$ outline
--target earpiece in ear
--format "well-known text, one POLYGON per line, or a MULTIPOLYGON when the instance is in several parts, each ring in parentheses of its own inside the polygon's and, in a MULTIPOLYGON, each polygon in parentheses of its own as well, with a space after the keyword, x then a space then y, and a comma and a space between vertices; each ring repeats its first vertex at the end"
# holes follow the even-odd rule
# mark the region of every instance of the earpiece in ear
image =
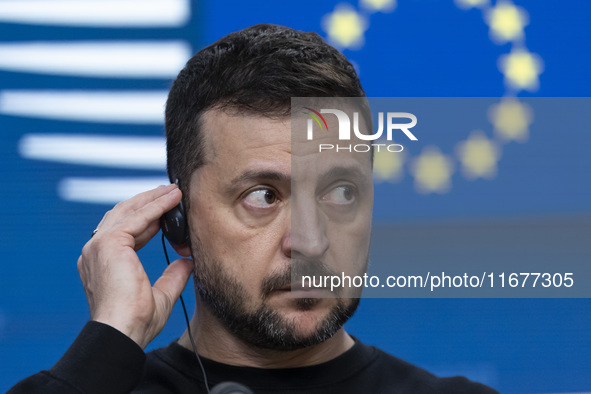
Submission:
MULTIPOLYGON (((188 243, 189 235, 182 199, 179 204, 171 210, 164 214, 161 218, 161 229, 166 237, 172 245, 185 245, 188 243)), ((179 180, 175 178, 175 183, 179 185, 179 180)))

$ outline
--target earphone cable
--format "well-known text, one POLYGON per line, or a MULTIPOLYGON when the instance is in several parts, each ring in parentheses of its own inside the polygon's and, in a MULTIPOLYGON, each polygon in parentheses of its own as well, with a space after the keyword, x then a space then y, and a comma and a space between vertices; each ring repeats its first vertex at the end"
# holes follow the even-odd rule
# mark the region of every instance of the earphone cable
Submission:
MULTIPOLYGON (((187 327, 187 331, 189 336, 192 347, 200 367, 202 372, 203 377, 206 390, 208 394, 210 394, 210 390, 205 370, 201 360, 198 354, 194 340, 191 331, 189 320, 184 301, 181 294, 180 299, 187 327)), ((170 265, 170 262, 165 242, 165 237, 162 232, 162 243, 167 265, 170 265)))

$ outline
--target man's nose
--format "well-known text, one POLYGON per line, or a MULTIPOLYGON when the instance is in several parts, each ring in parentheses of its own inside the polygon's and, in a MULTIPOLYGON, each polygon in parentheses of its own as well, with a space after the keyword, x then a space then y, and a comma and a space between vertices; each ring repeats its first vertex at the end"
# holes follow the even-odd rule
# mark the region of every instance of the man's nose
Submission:
POLYGON ((305 203, 292 201, 291 222, 291 252, 310 259, 319 258, 325 254, 329 247, 330 242, 327 236, 325 219, 319 210, 317 205, 313 199, 305 203))

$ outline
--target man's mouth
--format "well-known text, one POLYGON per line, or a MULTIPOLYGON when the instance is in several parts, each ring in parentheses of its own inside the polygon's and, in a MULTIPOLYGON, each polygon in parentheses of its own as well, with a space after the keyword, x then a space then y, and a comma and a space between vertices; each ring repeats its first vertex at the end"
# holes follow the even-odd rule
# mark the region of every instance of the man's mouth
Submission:
POLYGON ((301 282, 295 282, 297 283, 292 283, 282 286, 278 290, 285 292, 291 292, 291 296, 295 298, 325 298, 328 296, 329 290, 323 287, 317 287, 303 286, 301 282))

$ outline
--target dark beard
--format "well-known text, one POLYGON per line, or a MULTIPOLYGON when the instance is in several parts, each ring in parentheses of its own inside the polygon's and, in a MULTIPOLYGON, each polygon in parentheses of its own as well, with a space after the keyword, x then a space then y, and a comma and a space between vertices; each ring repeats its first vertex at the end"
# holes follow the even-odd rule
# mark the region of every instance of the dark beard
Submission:
MULTIPOLYGON (((355 312, 360 302, 359 298, 345 299, 338 298, 328 314, 317 326, 315 332, 306 336, 296 335, 298 322, 293 319, 286 319, 276 311, 263 304, 253 312, 248 311, 244 301, 248 298, 247 292, 241 284, 221 269, 221 264, 208 256, 204 251, 199 239, 193 234, 192 251, 193 259, 196 263, 194 279, 196 287, 202 300, 211 311, 233 335, 248 344, 262 348, 283 351, 295 350, 321 343, 332 337, 355 312)), ((291 270, 287 268, 285 272, 265 278, 262 284, 263 301, 265 301, 271 292, 291 282, 291 270)), ((297 308, 302 311, 310 310, 319 303, 322 299, 310 298, 293 298, 297 308)))

